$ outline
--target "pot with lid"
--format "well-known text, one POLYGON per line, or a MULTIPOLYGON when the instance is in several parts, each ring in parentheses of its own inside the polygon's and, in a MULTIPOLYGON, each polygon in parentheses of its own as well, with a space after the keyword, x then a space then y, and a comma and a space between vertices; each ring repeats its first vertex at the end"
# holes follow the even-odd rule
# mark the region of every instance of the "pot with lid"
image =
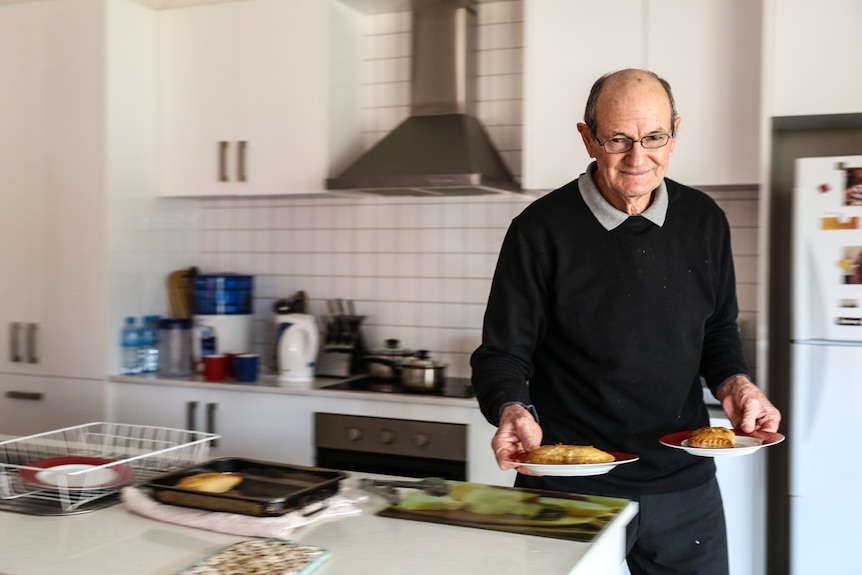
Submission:
POLYGON ((447 365, 432 359, 427 350, 419 350, 414 357, 408 357, 401 362, 401 378, 404 388, 409 391, 437 392, 442 390, 445 380, 445 370, 447 365))
POLYGON ((382 380, 393 381, 398 381, 401 377, 401 365, 405 359, 414 356, 415 352, 412 350, 400 347, 400 340, 396 339, 386 339, 384 348, 370 349, 364 359, 369 373, 373 378, 382 380))

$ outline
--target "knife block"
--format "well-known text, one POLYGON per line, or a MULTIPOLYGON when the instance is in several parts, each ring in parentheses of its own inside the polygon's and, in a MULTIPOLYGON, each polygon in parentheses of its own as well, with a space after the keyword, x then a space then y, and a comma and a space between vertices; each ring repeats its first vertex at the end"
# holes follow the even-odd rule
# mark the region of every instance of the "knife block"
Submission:
POLYGON ((352 344, 327 344, 321 345, 316 364, 316 374, 320 376, 337 377, 349 377, 357 374, 364 373, 365 368, 363 359, 366 352, 361 336, 357 333, 352 344))

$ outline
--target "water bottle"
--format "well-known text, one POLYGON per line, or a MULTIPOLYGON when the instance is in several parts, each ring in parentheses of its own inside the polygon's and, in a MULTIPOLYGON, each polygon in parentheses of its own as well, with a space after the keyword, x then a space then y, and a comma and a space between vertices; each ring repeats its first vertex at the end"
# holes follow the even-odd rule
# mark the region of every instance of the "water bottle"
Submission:
POLYGON ((126 375, 132 375, 141 373, 138 352, 140 337, 139 331, 134 317, 126 317, 125 324, 121 331, 121 374, 126 375))
POLYGON ((141 373, 155 373, 158 368, 158 329, 157 327, 159 316, 144 316, 142 319, 142 326, 139 331, 140 334, 137 351, 138 355, 138 362, 141 373))

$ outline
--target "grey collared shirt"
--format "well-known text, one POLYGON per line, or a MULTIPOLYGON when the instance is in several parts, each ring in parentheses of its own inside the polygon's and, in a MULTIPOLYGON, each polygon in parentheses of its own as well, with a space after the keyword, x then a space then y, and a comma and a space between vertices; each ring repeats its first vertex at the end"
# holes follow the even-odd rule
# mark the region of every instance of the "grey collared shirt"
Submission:
MULTIPOLYGON (((578 180, 578 187, 585 202, 598 221, 609 231, 614 229, 631 216, 611 205, 602 195, 595 183, 593 177, 597 164, 593 162, 588 167, 585 173, 581 174, 578 180)), ((656 190, 652 202, 648 208, 640 215, 660 227, 664 224, 667 213, 668 203, 668 196, 665 182, 663 178, 656 190)))

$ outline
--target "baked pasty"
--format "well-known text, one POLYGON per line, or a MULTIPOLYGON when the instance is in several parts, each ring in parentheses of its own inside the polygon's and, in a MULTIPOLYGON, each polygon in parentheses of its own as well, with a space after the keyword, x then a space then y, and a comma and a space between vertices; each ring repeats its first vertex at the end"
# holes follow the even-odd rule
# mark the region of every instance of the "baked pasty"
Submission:
POLYGON ((210 472, 197 474, 184 477, 177 482, 175 486, 180 488, 213 493, 223 493, 229 491, 237 485, 243 480, 243 476, 223 473, 210 472))
POLYGON ((688 446, 692 447, 707 448, 731 448, 735 447, 735 435, 732 430, 724 427, 704 427, 691 431, 688 438, 688 446))
POLYGON ((528 454, 528 462, 538 464, 590 464, 611 462, 615 461, 615 457, 611 454, 591 446, 558 444, 541 446, 528 454))

